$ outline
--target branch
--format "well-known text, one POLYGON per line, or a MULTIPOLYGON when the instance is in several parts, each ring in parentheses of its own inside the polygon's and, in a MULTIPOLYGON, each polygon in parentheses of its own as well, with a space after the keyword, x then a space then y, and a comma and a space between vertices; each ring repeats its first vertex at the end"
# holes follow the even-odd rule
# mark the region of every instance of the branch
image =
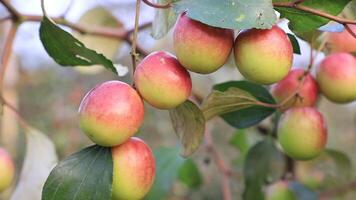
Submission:
POLYGON ((0 0, 0 2, 8 11, 11 15, 12 18, 16 20, 20 19, 21 15, 7 0, 0 0))
POLYGON ((6 17, 0 19, 0 23, 8 20, 12 19, 12 18, 11 14, 10 16, 6 16, 6 17))
POLYGON ((356 37, 356 33, 354 32, 353 31, 350 27, 349 24, 345 24, 347 23, 343 24, 347 32, 348 31, 355 39, 356 37))
POLYGON ((142 0, 145 4, 151 7, 161 9, 166 9, 172 7, 172 3, 170 2, 169 2, 165 4, 158 4, 154 3, 149 0, 142 0))
POLYGON ((131 54, 132 62, 132 73, 134 73, 136 69, 136 66, 139 59, 139 55, 136 50, 137 50, 137 38, 138 34, 139 22, 140 10, 141 0, 136 0, 136 4, 135 19, 135 23, 133 31, 133 37, 131 41, 131 46, 132 46, 130 54, 131 54))
POLYGON ((14 113, 20 124, 24 129, 29 129, 31 127, 27 121, 22 117, 20 113, 17 109, 17 108, 7 101, 4 97, 0 95, 0 100, 2 104, 3 105, 7 107, 14 113))

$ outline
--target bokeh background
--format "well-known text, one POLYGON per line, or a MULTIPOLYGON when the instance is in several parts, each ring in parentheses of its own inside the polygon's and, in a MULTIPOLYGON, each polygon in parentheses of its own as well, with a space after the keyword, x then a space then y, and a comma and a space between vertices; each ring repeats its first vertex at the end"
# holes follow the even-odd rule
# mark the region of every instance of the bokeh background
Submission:
MULTIPOLYGON (((6 75, 5 98, 17 107, 24 118, 33 126, 48 136, 53 142, 60 160, 84 147, 92 144, 79 129, 77 112, 81 99, 87 91, 97 84, 108 80, 117 79, 127 82, 131 82, 130 67, 130 46, 124 42, 100 38, 86 37, 73 33, 89 46, 111 58, 115 64, 120 65, 121 77, 114 76, 111 72, 103 69, 99 66, 71 68, 58 66, 45 52, 40 42, 38 33, 39 23, 33 22, 27 22, 20 27, 14 43, 14 53, 6 75)), ((62 0, 60 1, 46 1, 46 8, 50 16, 60 16, 66 11, 65 17, 70 21, 82 23, 89 26, 102 25, 132 28, 134 21, 135 0, 88 0, 84 1, 74 0, 62 0), (112 16, 108 15, 109 10, 112 16)), ((321 97, 318 105, 326 119, 329 132, 327 147, 345 153, 354 164, 356 160, 356 104, 338 105, 332 103, 321 97)), ((242 173, 243 163, 241 158, 244 152, 231 145, 231 139, 237 134, 242 134, 247 146, 251 146, 263 138, 255 127, 244 130, 236 130, 218 118, 209 122, 214 144, 222 157, 237 175, 232 180, 233 199, 240 199, 244 185, 242 173)), ((203 146, 192 157, 198 166, 202 177, 202 186, 190 189, 177 180, 170 189, 169 199, 221 199, 220 174, 216 166, 211 160, 211 156, 203 146)), ((356 179, 353 166, 350 175, 344 176, 344 167, 325 155, 309 162, 297 162, 297 174, 299 179, 308 183, 311 188, 322 191, 342 185, 356 179)), ((145 103, 145 121, 137 136, 143 138, 154 150, 163 147, 174 147, 180 145, 172 127, 168 112, 155 109, 145 103)), ((26 145, 23 131, 18 125, 16 118, 8 110, 4 109, 1 121, 0 146, 5 147, 15 159, 17 171, 21 170, 26 145)), ((205 96, 209 93, 210 89, 213 84, 231 80, 238 80, 242 79, 235 66, 234 61, 230 58, 226 65, 216 72, 209 75, 198 75, 192 73, 194 90, 205 96)), ((151 27, 141 31, 139 35, 139 44, 148 52, 159 50, 172 51, 172 43, 171 32, 161 40, 156 40, 151 37, 151 27)), ((13 5, 22 13, 41 15, 40 0, 12 0, 13 5)), ((299 41, 303 53, 294 57, 294 67, 306 68, 309 62, 310 48, 304 41, 299 41)), ((140 21, 141 24, 152 21, 155 15, 155 10, 143 4, 140 21)), ((329 199, 342 199, 349 200, 356 199, 356 193, 353 189, 341 193, 329 199)), ((3 22, 0 26, 0 53, 2 49, 9 24, 3 22)), ((0 199, 8 200, 11 189, 0 195, 0 199)), ((7 16, 6 10, 0 5, 0 18, 7 16)), ((315 66, 325 56, 321 53, 315 61, 315 66)), ((286 22, 281 20, 280 25, 287 31, 286 22)), ((262 123, 269 127, 271 121, 267 120, 262 123)))

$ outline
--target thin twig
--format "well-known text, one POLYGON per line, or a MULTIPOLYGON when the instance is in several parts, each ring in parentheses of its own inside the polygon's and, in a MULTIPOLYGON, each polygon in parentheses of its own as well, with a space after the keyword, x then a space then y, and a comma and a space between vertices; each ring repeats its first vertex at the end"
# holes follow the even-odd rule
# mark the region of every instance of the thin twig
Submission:
POLYGON ((354 32, 353 31, 349 25, 350 24, 344 23, 346 24, 343 24, 347 32, 348 31, 355 39, 356 37, 356 33, 354 32))
POLYGON ((11 14, 10 16, 6 16, 6 17, 0 19, 0 23, 4 22, 5 21, 13 19, 12 18, 11 14))
POLYGON ((74 0, 70 0, 66 8, 62 14, 61 14, 60 18, 63 18, 64 19, 67 15, 72 7, 72 6, 74 2, 74 0))
POLYGON ((3 84, 4 86, 4 81, 6 70, 9 64, 9 61, 11 56, 13 43, 16 35, 17 29, 17 25, 13 23, 12 22, 9 32, 5 41, 5 46, 4 44, 1 60, 0 79, 0 95, 2 94, 3 84))
POLYGON ((139 55, 136 50, 137 48, 137 40, 139 24, 140 8, 141 0, 136 0, 136 5, 135 22, 133 34, 133 37, 131 41, 132 41, 131 45, 132 47, 131 51, 132 65, 132 73, 134 73, 136 69, 136 65, 138 61, 139 57, 139 55))
POLYGON ((166 9, 171 7, 173 5, 171 4, 173 3, 169 2, 165 4, 158 4, 154 3, 149 0, 143 0, 144 3, 151 7, 157 8, 160 9, 166 9))
POLYGON ((0 100, 1 104, 7 107, 14 113, 20 124, 24 129, 29 129, 31 127, 27 121, 25 120, 17 109, 17 108, 7 101, 4 97, 0 95, 0 100))
POLYGON ((0 0, 0 2, 8 11, 11 15, 11 16, 14 20, 18 20, 21 16, 21 14, 6 0, 0 0))

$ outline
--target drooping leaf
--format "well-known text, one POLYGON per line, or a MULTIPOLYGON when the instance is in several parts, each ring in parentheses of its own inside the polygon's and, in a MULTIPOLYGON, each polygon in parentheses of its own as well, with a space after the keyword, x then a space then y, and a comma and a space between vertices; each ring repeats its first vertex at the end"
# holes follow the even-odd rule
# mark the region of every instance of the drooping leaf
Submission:
POLYGON ((202 176, 197 166, 193 160, 191 159, 187 159, 179 169, 178 172, 178 177, 180 181, 190 188, 197 188, 201 186, 202 182, 202 176))
POLYGON ((327 149, 324 151, 324 155, 325 154, 333 160, 339 173, 338 175, 344 177, 342 178, 348 179, 351 177, 352 169, 352 163, 349 157, 344 153, 343 152, 331 149, 327 149))
MULTIPOLYGON (((280 12, 282 18, 286 18, 290 21, 289 24, 290 29, 294 32, 301 32, 299 33, 314 31, 320 27, 328 23, 330 20, 310 13, 293 8, 279 7, 275 7, 276 11, 280 12)), ((337 0, 339 1, 331 0, 308 0, 298 4, 304 6, 311 8, 333 15, 338 15, 343 9, 351 0, 337 0)), ((273 0, 273 2, 292 2, 292 0, 273 0)))
POLYGON ((41 199, 42 189, 49 174, 52 169, 57 163, 58 161, 54 145, 50 139, 45 135, 36 129, 30 128, 26 133, 26 150, 25 157, 19 179, 18 183, 11 197, 11 200, 28 199, 41 199))
POLYGON ((293 48, 293 53, 301 55, 299 54, 301 54, 300 47, 298 41, 294 35, 289 33, 287 33, 288 36, 290 41, 291 41, 293 48))
MULTIPOLYGON (((156 39, 160 39, 164 37, 169 31, 173 26, 175 23, 177 18, 177 14, 173 11, 173 8, 169 8, 167 9, 156 9, 154 19, 152 23, 152 34, 151 32, 152 37, 156 39)), ((158 0, 155 2, 162 5, 173 1, 170 0, 158 0)))
POLYGON ((317 194, 313 191, 308 188, 300 183, 295 181, 289 183, 288 188, 296 194, 297 199, 306 200, 317 200, 318 198, 317 194))
POLYGON ((97 199, 111 199, 111 195, 113 172, 113 167, 111 151, 112 149, 95 145, 86 148, 70 156, 58 164, 51 172, 44 186, 42 196, 42 200, 63 200, 74 199, 78 200, 97 199))
POLYGON ((47 17, 43 17, 40 28, 40 38, 43 45, 48 54, 60 65, 65 66, 89 66, 98 64, 101 65, 117 74, 117 72, 112 62, 103 55, 98 53, 93 50, 86 48, 84 44, 75 38, 69 33, 63 30, 59 27, 51 22, 47 17))
MULTIPOLYGON (((227 123, 236 128, 240 128, 240 129, 248 127, 254 125, 258 123, 276 111, 274 108, 259 106, 253 104, 245 107, 241 106, 240 109, 230 110, 226 113, 218 113, 227 123)), ((214 84, 213 90, 217 91, 224 92, 231 88, 235 88, 239 90, 242 90, 244 94, 248 94, 248 96, 253 96, 256 100, 267 103, 271 104, 275 104, 275 101, 268 91, 263 87, 257 84, 246 81, 231 81, 215 85, 214 84)))
MULTIPOLYGON (((122 40, 115 38, 110 38, 103 36, 96 36, 88 34, 81 34, 74 31, 73 36, 83 43, 86 47, 96 51, 102 54, 109 59, 113 59, 115 55, 122 45, 122 40)), ((112 15, 110 11, 103 7, 99 6, 94 8, 93 8, 84 13, 84 15, 80 17, 78 23, 87 26, 104 26, 110 28, 120 28, 124 26, 116 17, 112 15)), ((76 67, 75 69, 85 74, 94 74, 99 72, 104 69, 102 65, 94 65, 90 67, 76 67)))
POLYGON ((248 151, 244 166, 245 188, 243 194, 243 200, 264 200, 264 195, 262 189, 265 182, 269 179, 278 179, 282 175, 284 159, 282 154, 276 147, 272 139, 268 137, 264 140, 256 144, 248 151), (282 166, 275 167, 280 164, 282 166))
POLYGON ((178 174, 178 170, 182 165, 184 163, 184 159, 179 155, 179 148, 171 147, 170 148, 166 147, 164 147, 154 150, 154 155, 156 159, 156 176, 154 184, 148 194, 145 198, 147 200, 160 200, 165 199, 171 188, 173 183, 177 178, 178 174))
POLYGON ((179 13, 182 12, 187 11, 188 16, 193 19, 197 20, 209 25, 217 27, 233 29, 239 29, 260 28, 262 29, 271 28, 276 21, 276 16, 272 5, 271 0, 218 0, 182 0, 173 4, 175 11, 179 13))
POLYGON ((196 151, 199 147, 202 141, 204 135, 205 125, 205 120, 202 111, 191 101, 187 100, 187 101, 180 105, 174 109, 170 110, 170 115, 174 130, 179 138, 183 147, 182 156, 186 157, 190 155, 196 151))

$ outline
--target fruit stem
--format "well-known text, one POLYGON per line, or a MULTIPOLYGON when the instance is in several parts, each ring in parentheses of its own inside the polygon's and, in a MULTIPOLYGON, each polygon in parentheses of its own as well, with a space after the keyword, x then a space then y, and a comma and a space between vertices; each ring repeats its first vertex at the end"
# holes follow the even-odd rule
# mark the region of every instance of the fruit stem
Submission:
POLYGON ((136 69, 137 62, 139 61, 139 55, 136 50, 137 48, 137 39, 139 24, 140 8, 141 0, 136 0, 135 22, 132 41, 132 49, 130 53, 131 54, 132 62, 132 73, 134 73, 136 69))
POLYGON ((172 7, 172 2, 169 2, 165 4, 157 4, 152 2, 148 0, 143 0, 144 3, 151 7, 161 9, 166 9, 172 7))

